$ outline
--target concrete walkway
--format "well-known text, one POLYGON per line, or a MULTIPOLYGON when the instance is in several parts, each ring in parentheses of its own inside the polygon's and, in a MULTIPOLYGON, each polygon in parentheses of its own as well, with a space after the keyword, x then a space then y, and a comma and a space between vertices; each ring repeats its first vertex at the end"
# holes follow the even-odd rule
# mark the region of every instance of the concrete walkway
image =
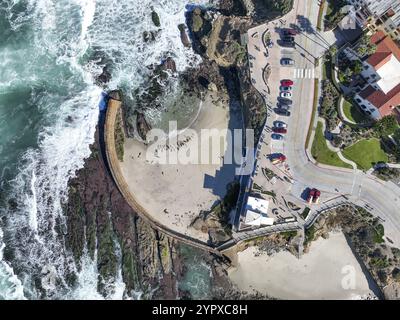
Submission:
MULTIPOLYGON (((357 170, 357 166, 356 163, 344 157, 341 151, 341 149, 333 146, 330 141, 326 140, 327 147, 333 152, 335 152, 342 161, 352 166, 353 168, 353 170, 357 170)), ((320 117, 318 117, 318 121, 319 121, 322 123, 323 127, 323 132, 327 131, 326 130, 326 122, 324 118, 320 117)))
POLYGON ((342 94, 339 99, 340 99, 339 104, 339 114, 343 121, 352 124, 357 125, 357 123, 349 119, 344 112, 343 108, 345 99, 344 98, 342 94))

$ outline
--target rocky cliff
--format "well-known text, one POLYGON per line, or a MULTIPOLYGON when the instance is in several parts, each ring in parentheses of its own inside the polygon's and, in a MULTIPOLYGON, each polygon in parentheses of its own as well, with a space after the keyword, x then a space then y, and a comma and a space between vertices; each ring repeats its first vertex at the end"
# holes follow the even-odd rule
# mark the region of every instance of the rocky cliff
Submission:
POLYGON ((325 214, 319 217, 313 226, 306 230, 305 237, 306 235, 304 250, 308 251, 310 242, 322 237, 327 238, 331 230, 339 230, 343 231, 355 255, 371 274, 375 281, 382 291, 385 299, 400 299, 400 249, 392 246, 389 239, 384 235, 384 228, 379 219, 375 217, 363 208, 354 206, 344 205, 325 214))
POLYGON ((264 123, 266 116, 266 110, 263 98, 257 90, 252 86, 249 72, 246 46, 244 43, 245 35, 248 29, 254 25, 253 18, 247 15, 240 1, 236 0, 220 1, 220 8, 219 12, 211 12, 197 8, 188 14, 188 25, 192 39, 193 49, 204 58, 202 60, 217 66, 224 80, 231 101, 236 100, 241 102, 243 109, 244 120, 246 128, 254 129, 256 138, 257 138, 264 123))

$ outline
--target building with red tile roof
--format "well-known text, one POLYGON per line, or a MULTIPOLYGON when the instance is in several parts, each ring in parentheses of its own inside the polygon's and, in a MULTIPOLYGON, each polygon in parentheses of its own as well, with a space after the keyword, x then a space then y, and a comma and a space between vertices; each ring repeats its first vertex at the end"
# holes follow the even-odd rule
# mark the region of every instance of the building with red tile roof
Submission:
POLYGON ((355 96, 355 99, 362 109, 372 117, 376 119, 392 114, 394 114, 400 118, 400 113, 397 109, 400 104, 400 49, 392 39, 380 30, 371 36, 371 44, 376 45, 376 52, 363 61, 364 70, 362 72, 362 76, 367 80, 368 84, 360 93, 355 96))

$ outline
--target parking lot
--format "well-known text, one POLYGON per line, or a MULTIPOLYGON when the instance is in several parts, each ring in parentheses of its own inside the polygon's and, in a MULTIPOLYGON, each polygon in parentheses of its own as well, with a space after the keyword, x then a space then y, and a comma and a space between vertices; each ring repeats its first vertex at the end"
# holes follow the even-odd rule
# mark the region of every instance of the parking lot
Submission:
MULTIPOLYGON (((257 90, 264 96, 268 110, 266 122, 259 145, 256 169, 253 179, 254 184, 253 191, 259 193, 263 198, 271 197, 270 209, 271 214, 279 220, 290 217, 298 218, 300 214, 308 204, 305 200, 307 196, 306 192, 311 186, 306 186, 296 181, 292 174, 290 157, 294 154, 293 149, 298 148, 304 148, 301 142, 307 130, 311 115, 311 109, 307 105, 312 105, 313 87, 314 78, 319 76, 319 69, 314 66, 315 61, 312 54, 306 54, 307 43, 309 42, 308 36, 300 32, 295 37, 296 46, 293 48, 279 45, 284 31, 298 22, 298 15, 294 11, 286 17, 286 21, 277 20, 251 29, 248 33, 248 48, 252 81, 257 90), (289 108, 290 116, 281 115, 276 112, 279 105, 278 100, 281 91, 280 84, 283 79, 293 80, 292 96, 293 103, 289 108), (282 140, 272 139, 274 124, 277 120, 283 122, 287 125, 287 133, 281 134, 282 140), (273 165, 268 157, 275 154, 283 154, 288 156, 288 162, 273 165), (294 65, 285 66, 281 65, 281 58, 289 58, 294 61, 294 65), (265 67, 270 69, 269 78, 265 80, 265 67), (307 106, 302 110, 303 105, 307 106)), ((321 193, 321 203, 335 196, 329 193, 321 193)), ((320 206, 313 203, 312 208, 316 209, 320 206)))

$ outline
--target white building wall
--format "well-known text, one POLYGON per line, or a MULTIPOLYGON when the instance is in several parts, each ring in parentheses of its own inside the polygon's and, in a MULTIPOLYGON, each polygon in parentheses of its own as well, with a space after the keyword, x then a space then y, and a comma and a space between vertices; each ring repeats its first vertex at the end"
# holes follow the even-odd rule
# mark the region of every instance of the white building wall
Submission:
POLYGON ((363 67, 362 76, 370 83, 376 82, 376 81, 380 80, 380 78, 376 71, 370 64, 365 61, 363 63, 363 67))
POLYGON ((365 111, 366 112, 368 111, 372 114, 369 116, 376 120, 380 119, 381 117, 381 116, 378 109, 372 104, 367 100, 362 98, 358 93, 356 96, 355 94, 355 101, 357 102, 361 109, 365 111))

